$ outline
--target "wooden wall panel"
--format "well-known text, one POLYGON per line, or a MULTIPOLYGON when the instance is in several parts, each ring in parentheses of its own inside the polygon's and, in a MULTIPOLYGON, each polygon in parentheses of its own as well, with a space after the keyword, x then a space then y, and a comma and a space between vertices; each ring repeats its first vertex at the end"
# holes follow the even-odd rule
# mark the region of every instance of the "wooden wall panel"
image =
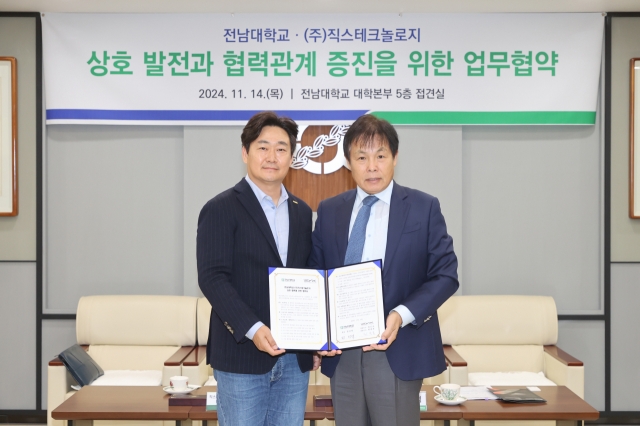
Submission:
MULTIPOLYGON (((324 153, 313 160, 322 163, 322 174, 314 174, 302 169, 290 169, 284 181, 285 187, 295 195, 302 199, 311 207, 313 211, 317 211, 320 201, 339 194, 347 190, 355 188, 356 185, 351 176, 350 170, 344 167, 333 173, 324 175, 324 163, 331 161, 337 155, 344 155, 338 149, 338 145, 325 147, 324 153)), ((328 134, 333 126, 309 126, 304 132, 301 138, 301 146, 312 146, 316 138, 323 134, 328 134)))

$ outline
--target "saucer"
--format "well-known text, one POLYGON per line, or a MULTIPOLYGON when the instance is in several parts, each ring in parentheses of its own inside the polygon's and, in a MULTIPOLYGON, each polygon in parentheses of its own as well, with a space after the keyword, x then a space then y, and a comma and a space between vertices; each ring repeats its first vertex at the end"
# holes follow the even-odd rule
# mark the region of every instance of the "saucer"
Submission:
POLYGON ((163 387, 163 390, 167 393, 172 395, 187 394, 200 387, 201 386, 193 385, 188 385, 186 389, 182 390, 176 390, 171 386, 163 387))
POLYGON ((463 403, 467 401, 467 399, 461 396, 458 396, 456 400, 446 400, 441 397, 441 395, 437 395, 433 398, 438 402, 445 405, 458 405, 463 403))

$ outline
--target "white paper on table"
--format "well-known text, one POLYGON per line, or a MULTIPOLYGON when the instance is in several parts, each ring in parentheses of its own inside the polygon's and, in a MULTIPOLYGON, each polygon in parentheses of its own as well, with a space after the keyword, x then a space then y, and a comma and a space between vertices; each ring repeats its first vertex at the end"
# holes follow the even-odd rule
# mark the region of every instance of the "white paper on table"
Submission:
POLYGON ((495 400, 499 398, 491 393, 486 386, 470 386, 466 387, 460 387, 460 395, 468 400, 495 400))

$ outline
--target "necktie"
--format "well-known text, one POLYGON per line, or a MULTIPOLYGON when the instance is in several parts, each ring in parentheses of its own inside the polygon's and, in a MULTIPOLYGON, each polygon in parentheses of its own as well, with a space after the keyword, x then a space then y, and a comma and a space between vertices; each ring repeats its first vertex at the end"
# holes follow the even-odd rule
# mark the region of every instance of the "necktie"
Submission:
POLYGON ((361 262, 364 244, 366 236, 366 227, 370 216, 371 206, 379 200, 376 196, 368 196, 363 200, 363 204, 357 215, 356 219, 352 228, 345 256, 345 265, 347 265, 361 262))

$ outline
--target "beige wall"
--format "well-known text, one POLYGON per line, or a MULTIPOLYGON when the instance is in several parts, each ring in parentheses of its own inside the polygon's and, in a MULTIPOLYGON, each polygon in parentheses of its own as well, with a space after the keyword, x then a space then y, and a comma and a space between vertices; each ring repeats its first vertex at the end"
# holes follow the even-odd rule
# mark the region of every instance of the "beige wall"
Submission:
POLYGON ((18 80, 18 125, 17 140, 18 162, 18 180, 19 214, 14 217, 0 217, 0 261, 15 260, 36 261, 36 112, 36 44, 35 19, 31 17, 0 17, 0 56, 11 56, 17 58, 18 80))
POLYGON ((632 57, 640 57, 640 18, 613 18, 612 33, 611 102, 611 261, 615 262, 624 261, 640 261, 640 219, 630 219, 628 214, 629 204, 629 166, 629 105, 630 87, 629 62, 632 57))

